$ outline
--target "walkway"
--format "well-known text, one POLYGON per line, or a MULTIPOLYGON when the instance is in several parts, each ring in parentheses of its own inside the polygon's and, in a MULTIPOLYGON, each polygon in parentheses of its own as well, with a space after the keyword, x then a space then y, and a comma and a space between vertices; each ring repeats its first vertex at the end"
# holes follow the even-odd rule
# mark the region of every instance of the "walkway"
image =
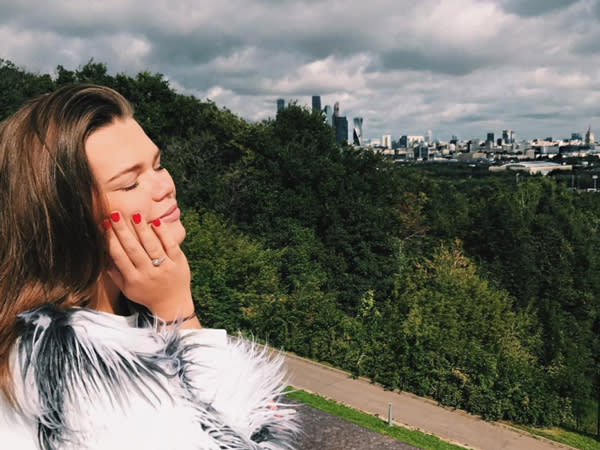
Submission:
POLYGON ((417 429, 457 444, 479 450, 554 450, 571 448, 551 441, 526 434, 500 423, 488 422, 464 412, 438 406, 435 402, 406 393, 400 393, 388 391, 363 379, 353 379, 345 372, 325 366, 287 353, 286 360, 290 382, 293 386, 337 401, 354 408, 387 419, 388 403, 392 403, 393 419, 395 423, 411 429, 417 429))

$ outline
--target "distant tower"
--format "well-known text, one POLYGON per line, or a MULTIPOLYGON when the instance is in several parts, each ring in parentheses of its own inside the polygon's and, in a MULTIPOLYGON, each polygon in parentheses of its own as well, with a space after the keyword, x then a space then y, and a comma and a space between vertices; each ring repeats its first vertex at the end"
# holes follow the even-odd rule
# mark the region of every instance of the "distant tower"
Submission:
POLYGON ((382 140, 381 144, 383 148, 384 147, 388 149, 390 149, 392 148, 391 135, 387 134, 382 136, 382 140))
POLYGON ((494 133, 492 132, 488 132, 487 135, 486 139, 486 143, 490 142, 493 143, 494 143, 494 133))
POLYGON ((315 111, 320 112, 321 110, 321 97, 318 95, 314 95, 316 96, 312 96, 312 111, 315 112, 315 111))
POLYGON ((333 111, 331 106, 330 105, 326 105, 324 109, 325 113, 326 123, 331 126, 333 126, 333 111))
POLYGON ((353 120, 353 144, 356 146, 361 146, 362 144, 362 134, 363 136, 362 130, 363 118, 361 117, 355 117, 353 120))
POLYGON ((285 101, 283 98, 279 98, 278 100, 277 98, 277 113, 285 108, 285 101))
POLYGON ((594 143, 595 138, 593 133, 591 131, 591 124, 590 124, 586 133, 585 138, 585 144, 589 145, 594 143))
POLYGON ((341 144, 345 141, 348 142, 348 122, 346 116, 335 116, 335 112, 334 114, 335 126, 335 130, 336 142, 341 144))
POLYGON ((339 112, 340 108, 339 106, 339 102, 335 102, 334 106, 333 115, 333 122, 335 125, 336 118, 339 117, 339 112))
POLYGON ((429 128, 429 130, 427 130, 427 142, 428 144, 432 144, 432 132, 429 128))

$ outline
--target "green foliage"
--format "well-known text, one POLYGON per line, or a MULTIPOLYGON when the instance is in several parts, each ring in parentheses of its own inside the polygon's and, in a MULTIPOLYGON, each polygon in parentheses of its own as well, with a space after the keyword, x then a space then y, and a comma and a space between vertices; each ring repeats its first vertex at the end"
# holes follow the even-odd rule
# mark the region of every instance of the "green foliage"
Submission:
POLYGON ((0 92, 2 92, 2 100, 0 103, 0 121, 4 119, 17 110, 26 100, 44 93, 54 90, 55 84, 51 77, 47 74, 41 75, 29 73, 17 67, 11 62, 6 60, 0 59, 0 92))
POLYGON ((199 317, 202 322, 214 327, 224 328, 232 332, 247 327, 248 316, 252 316, 252 308, 269 300, 278 294, 278 253, 266 249, 221 220, 213 213, 205 213, 201 219, 197 213, 186 210, 183 217, 183 222, 187 233, 183 248, 189 259, 192 276, 192 291, 199 317))

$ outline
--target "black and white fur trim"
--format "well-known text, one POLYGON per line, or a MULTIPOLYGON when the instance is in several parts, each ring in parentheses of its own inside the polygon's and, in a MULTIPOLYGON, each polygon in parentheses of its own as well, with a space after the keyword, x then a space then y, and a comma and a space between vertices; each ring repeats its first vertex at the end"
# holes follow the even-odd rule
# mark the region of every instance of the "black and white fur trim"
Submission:
MULTIPOLYGON (((35 424, 37 446, 44 450, 97 450, 142 448, 146 450, 239 449, 291 449, 294 436, 298 430, 294 411, 280 401, 282 387, 282 358, 268 359, 266 352, 243 340, 233 342, 226 339, 216 344, 204 341, 200 332, 181 330, 159 331, 154 328, 133 328, 107 314, 80 308, 60 310, 48 304, 20 315, 22 333, 12 357, 15 393, 24 423, 35 424)), ((2 432, 2 414, 0 414, 0 436, 2 432)))

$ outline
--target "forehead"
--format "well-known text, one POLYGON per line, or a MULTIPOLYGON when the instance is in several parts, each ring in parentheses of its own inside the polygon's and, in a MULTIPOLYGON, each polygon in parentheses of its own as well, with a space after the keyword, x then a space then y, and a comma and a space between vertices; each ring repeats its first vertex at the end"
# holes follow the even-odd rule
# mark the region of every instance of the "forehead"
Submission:
POLYGON ((151 160, 156 153, 157 148, 140 126, 132 117, 118 118, 109 124, 91 133, 85 142, 85 150, 88 161, 96 177, 100 183, 105 182, 122 170, 138 164, 143 164, 149 159, 151 160))

